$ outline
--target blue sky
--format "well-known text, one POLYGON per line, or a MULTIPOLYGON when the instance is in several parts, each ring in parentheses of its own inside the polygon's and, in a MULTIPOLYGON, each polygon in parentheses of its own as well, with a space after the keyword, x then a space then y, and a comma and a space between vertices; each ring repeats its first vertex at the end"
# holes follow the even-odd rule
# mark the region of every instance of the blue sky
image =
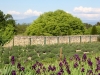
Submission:
POLYGON ((83 20, 96 20, 100 21, 100 0, 0 0, 0 10, 4 12, 6 14, 8 13, 13 15, 14 19, 21 19, 30 17, 34 16, 38 16, 43 13, 46 12, 50 11, 54 11, 58 9, 60 9, 72 14, 74 16, 81 18, 83 20))

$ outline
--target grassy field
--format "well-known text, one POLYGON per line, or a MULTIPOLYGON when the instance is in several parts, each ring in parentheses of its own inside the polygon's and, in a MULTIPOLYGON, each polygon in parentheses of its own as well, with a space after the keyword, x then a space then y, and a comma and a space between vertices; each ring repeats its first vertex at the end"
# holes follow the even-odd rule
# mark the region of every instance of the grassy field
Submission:
POLYGON ((41 46, 43 45, 35 45, 23 47, 21 46, 17 46, 10 48, 4 48, 0 47, 0 75, 15 75, 11 73, 16 73, 16 75, 86 75, 88 72, 88 75, 92 75, 92 73, 97 75, 98 73, 99 75, 99 67, 96 66, 100 66, 99 63, 99 58, 100 46, 100 42, 94 42, 92 43, 83 43, 77 44, 79 43, 67 44, 61 44, 47 45, 41 46), (18 68, 18 63, 22 65, 19 67, 18 68), (88 54, 84 55, 84 52, 88 54), (83 70, 84 72, 81 71, 83 70))

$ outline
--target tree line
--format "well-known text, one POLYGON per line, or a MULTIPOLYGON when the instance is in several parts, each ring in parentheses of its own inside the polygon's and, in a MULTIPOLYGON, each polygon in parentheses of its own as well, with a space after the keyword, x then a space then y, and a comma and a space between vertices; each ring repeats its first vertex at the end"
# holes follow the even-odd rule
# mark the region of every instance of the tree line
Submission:
POLYGON ((8 14, 4 14, 3 11, 0 10, 0 44, 2 44, 2 45, 6 42, 10 40, 12 38, 13 38, 14 35, 31 35, 35 36, 33 35, 38 36, 59 36, 74 35, 96 35, 98 34, 99 36, 100 32, 100 22, 97 22, 97 24, 93 25, 87 23, 83 23, 80 18, 76 17, 69 13, 64 12, 66 11, 60 10, 46 12, 42 14, 35 20, 31 23, 29 24, 25 23, 21 24, 18 23, 18 25, 14 19, 13 19, 12 15, 8 14))

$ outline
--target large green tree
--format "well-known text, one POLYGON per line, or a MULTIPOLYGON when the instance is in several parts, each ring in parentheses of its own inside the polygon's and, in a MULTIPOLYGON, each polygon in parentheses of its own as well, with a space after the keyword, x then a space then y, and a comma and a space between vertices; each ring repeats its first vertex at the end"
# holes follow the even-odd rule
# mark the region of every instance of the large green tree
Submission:
POLYGON ((0 9, 0 46, 2 43, 2 45, 11 39, 15 33, 15 21, 12 16, 13 15, 8 14, 4 14, 0 9))
POLYGON ((97 29, 95 25, 92 27, 91 33, 92 35, 96 35, 97 33, 97 29))
POLYGON ((69 35, 74 34, 72 35, 80 34, 84 34, 84 29, 85 31, 84 26, 82 22, 79 18, 75 17, 70 14, 65 12, 66 11, 61 10, 57 10, 53 12, 51 11, 47 12, 41 15, 27 28, 26 33, 28 35, 44 35, 48 36, 51 35, 55 36, 64 35, 69 35))

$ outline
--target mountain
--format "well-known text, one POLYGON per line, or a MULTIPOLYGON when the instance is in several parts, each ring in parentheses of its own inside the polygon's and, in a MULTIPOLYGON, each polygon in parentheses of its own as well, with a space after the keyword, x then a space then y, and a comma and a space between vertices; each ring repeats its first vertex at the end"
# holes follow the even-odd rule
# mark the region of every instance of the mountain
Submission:
POLYGON ((39 17, 36 16, 32 16, 34 17, 31 17, 23 19, 18 19, 17 18, 16 23, 21 23, 19 24, 26 23, 31 23, 39 17))
POLYGON ((100 22, 99 20, 82 20, 83 23, 87 23, 93 25, 94 25, 98 22, 100 22))

